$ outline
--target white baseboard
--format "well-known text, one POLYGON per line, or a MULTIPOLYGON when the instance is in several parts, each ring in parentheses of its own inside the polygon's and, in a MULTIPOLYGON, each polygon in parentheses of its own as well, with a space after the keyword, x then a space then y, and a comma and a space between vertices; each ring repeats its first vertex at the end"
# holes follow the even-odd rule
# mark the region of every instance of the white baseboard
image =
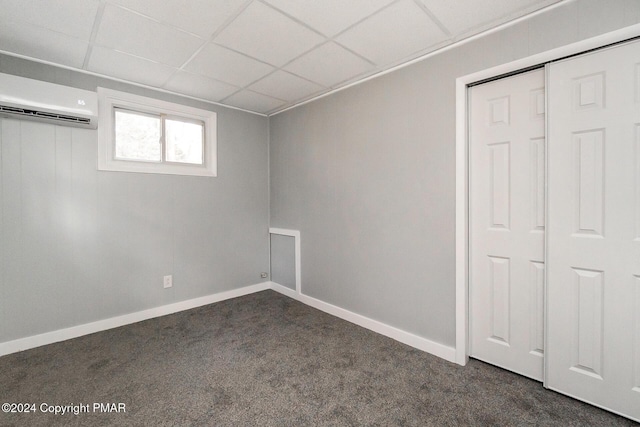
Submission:
POLYGON ((6 342, 0 344, 0 356, 9 354, 94 333, 178 312, 222 301, 269 289, 271 288, 271 282, 264 282, 258 284, 197 298, 166 305, 124 315, 67 328, 41 334, 6 342))
POLYGON ((82 336, 186 310, 270 289, 322 311, 413 347, 455 363, 456 349, 429 340, 325 302, 305 295, 276 283, 267 281, 262 283, 189 300, 179 302, 124 315, 67 328, 6 342, 0 344, 0 356, 9 354, 82 336))
POLYGON ((296 300, 300 301, 300 296, 296 291, 284 286, 279 284, 275 282, 270 282, 270 289, 271 289, 279 293, 296 300))
POLYGON ((418 336, 375 320, 366 317, 306 295, 298 293, 275 282, 271 282, 271 289, 284 295, 297 300, 305 304, 337 317, 398 341, 415 348, 426 352, 451 362, 456 363, 456 349, 418 336))

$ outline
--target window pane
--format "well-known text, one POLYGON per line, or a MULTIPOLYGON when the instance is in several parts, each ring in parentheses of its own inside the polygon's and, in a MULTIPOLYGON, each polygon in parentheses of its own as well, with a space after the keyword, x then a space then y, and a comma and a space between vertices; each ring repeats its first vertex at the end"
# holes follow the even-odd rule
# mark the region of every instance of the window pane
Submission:
POLYGON ((166 160, 170 162, 197 164, 203 164, 203 124, 200 123, 186 122, 174 119, 166 119, 165 123, 166 141, 166 160))
POLYGON ((120 110, 115 110, 115 158, 120 159, 144 161, 153 161, 157 162, 161 161, 161 149, 160 138, 161 134, 160 117, 157 117, 120 110))

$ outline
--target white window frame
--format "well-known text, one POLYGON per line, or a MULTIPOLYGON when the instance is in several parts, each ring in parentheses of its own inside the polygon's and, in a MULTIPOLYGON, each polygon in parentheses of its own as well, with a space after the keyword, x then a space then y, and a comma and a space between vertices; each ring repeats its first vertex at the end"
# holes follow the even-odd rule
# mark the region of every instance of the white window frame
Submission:
POLYGON ((215 112, 200 109, 114 90, 98 87, 99 124, 98 129, 98 170, 109 171, 204 176, 217 177, 217 116, 215 112), (119 159, 115 159, 115 108, 121 108, 137 112, 169 116, 173 118, 183 118, 187 121, 198 121, 204 123, 205 131, 203 151, 203 165, 171 162, 153 162, 119 159))

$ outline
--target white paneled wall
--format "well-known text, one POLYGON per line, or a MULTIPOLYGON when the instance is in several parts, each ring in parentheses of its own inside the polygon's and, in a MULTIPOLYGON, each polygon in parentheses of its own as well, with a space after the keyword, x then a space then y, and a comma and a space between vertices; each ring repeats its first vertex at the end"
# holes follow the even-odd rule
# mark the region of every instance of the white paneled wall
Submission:
POLYGON ((222 128, 232 131, 220 148, 221 177, 216 178, 106 172, 96 171, 97 131, 0 118, 0 219, 0 343, 234 289, 261 282, 260 272, 268 270, 267 162, 266 119, 234 112, 222 128), (173 288, 163 289, 162 275, 173 274, 173 288), (232 140, 235 148, 226 150, 232 140))

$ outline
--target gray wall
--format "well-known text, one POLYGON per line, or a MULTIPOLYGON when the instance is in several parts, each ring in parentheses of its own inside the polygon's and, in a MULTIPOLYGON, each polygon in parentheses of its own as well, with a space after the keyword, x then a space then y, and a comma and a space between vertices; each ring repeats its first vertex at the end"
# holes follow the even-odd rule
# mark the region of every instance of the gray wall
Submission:
POLYGON ((449 346, 455 344, 455 78, 639 22, 640 2, 635 0, 586 0, 567 3, 558 8, 405 68, 270 118, 271 226, 301 230, 302 286, 305 294, 449 346))
POLYGON ((1 119, 0 130, 0 342, 94 321, 260 282, 260 272, 269 270, 269 226, 302 230, 303 288, 306 294, 447 345, 454 345, 454 312, 455 78, 469 73, 632 24, 640 22, 640 3, 636 0, 581 0, 567 3, 560 8, 390 74, 276 116, 269 119, 63 69, 0 55, 0 71, 95 91, 97 85, 217 111, 218 115, 218 178, 96 172, 96 132, 1 119), (174 274, 174 288, 163 290, 161 276, 174 274))
POLYGON ((77 129, 0 118, 0 342, 7 341, 254 284, 261 282, 260 273, 269 269, 268 210, 268 118, 214 106, 11 57, 0 56, 0 71, 93 90, 99 85, 216 111, 218 115, 218 178, 141 174, 97 171, 97 131, 77 129), (162 289, 162 275, 173 274, 173 288, 162 289))

